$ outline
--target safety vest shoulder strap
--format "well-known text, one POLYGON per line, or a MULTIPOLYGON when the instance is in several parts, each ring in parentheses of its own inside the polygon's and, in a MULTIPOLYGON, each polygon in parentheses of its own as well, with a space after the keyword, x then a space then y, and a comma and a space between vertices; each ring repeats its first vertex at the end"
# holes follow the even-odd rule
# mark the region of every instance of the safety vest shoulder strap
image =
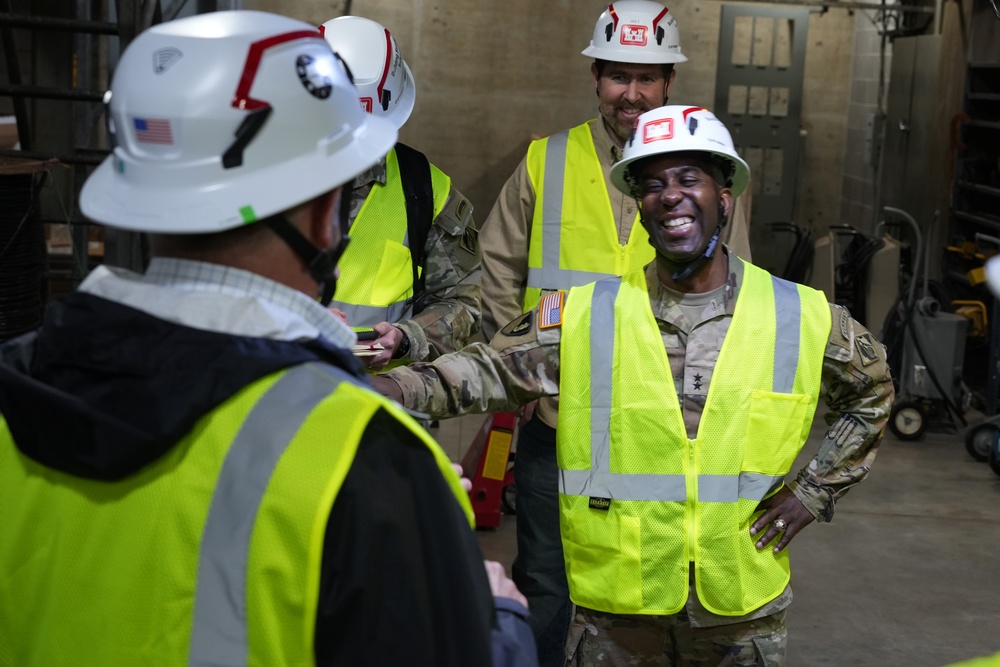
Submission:
POLYGON ((430 449, 457 499, 471 518, 471 508, 444 454, 416 423, 390 402, 361 385, 357 379, 325 364, 312 363, 290 368, 257 402, 227 453, 209 509, 200 551, 191 650, 191 664, 308 664, 311 651, 325 528, 332 505, 349 471, 368 424, 377 411, 386 409, 430 449), (301 592, 302 613, 282 619, 269 612, 291 592, 301 592), (283 637, 281 645, 259 641, 257 637, 283 637), (246 589, 246 597, 232 596, 230 591, 246 589), (222 650, 229 659, 220 663, 215 660, 222 650), (261 576, 263 572, 281 572, 281 577, 261 576))
MULTIPOLYGON (((252 611, 248 620, 247 598, 230 594, 247 588, 250 552, 254 529, 270 530, 269 526, 259 524, 257 517, 279 462, 285 455, 303 424, 321 401, 335 391, 340 382, 356 380, 331 367, 320 364, 302 364, 286 371, 259 400, 247 417, 227 453, 215 487, 201 540, 189 659, 190 664, 247 664, 250 648, 248 627, 252 622, 252 611)), ((360 440, 356 438, 331 449, 337 452, 331 477, 342 483, 360 440)), ((305 618, 316 618, 314 608, 306 611, 305 618)), ((308 565, 318 571, 319 562, 308 565)))

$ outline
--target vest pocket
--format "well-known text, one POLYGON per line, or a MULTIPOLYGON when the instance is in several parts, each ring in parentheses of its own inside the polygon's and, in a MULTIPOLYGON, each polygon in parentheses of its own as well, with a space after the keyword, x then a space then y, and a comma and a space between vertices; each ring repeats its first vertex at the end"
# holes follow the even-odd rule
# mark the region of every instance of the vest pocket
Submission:
POLYGON ((589 498, 576 496, 569 501, 583 504, 583 509, 562 510, 562 535, 571 597, 575 602, 601 610, 642 609, 640 518, 635 516, 622 515, 615 511, 614 500, 610 512, 586 508, 589 498))
POLYGON ((810 401, 807 395, 769 392, 754 390, 752 394, 747 426, 746 439, 743 449, 743 471, 779 475, 787 473, 804 443, 804 436, 807 432, 805 421, 810 401))
POLYGON ((382 256, 378 271, 372 289, 372 303, 376 305, 389 305, 407 298, 412 292, 412 271, 410 251, 404 244, 392 240, 385 240, 382 256))

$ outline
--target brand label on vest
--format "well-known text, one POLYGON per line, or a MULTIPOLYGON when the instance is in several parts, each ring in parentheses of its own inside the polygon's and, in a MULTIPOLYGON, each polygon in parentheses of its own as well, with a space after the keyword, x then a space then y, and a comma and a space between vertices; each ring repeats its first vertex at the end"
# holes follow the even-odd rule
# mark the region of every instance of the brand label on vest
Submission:
POLYGON ((607 511, 610 509, 611 503, 611 499, 609 498, 589 497, 589 507, 592 509, 607 511))

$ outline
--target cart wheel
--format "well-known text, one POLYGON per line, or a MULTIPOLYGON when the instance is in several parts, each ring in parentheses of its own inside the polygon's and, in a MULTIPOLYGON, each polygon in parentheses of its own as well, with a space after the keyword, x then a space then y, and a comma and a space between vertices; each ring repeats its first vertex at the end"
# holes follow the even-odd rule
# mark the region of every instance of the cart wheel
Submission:
POLYGON ((922 405, 912 401, 905 401, 894 405, 890 416, 889 425, 891 431, 901 440, 916 440, 921 438, 926 428, 926 420, 922 405))
POLYGON ((989 450, 988 463, 993 472, 1000 476, 1000 438, 994 438, 992 442, 989 450))
POLYGON ((976 425, 967 431, 965 437, 965 445, 968 452, 975 460, 982 462, 988 461, 991 449, 1000 434, 1000 425, 993 423, 987 422, 976 425))

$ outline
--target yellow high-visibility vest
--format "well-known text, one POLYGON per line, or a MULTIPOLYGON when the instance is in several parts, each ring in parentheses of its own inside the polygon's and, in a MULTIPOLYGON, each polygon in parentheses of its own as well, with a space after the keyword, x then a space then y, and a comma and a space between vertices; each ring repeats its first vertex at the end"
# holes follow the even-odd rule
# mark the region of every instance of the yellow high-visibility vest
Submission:
POLYGON ((355 456, 362 435, 376 410, 388 410, 422 440, 433 454, 472 526, 473 510, 446 456, 427 434, 395 404, 356 384, 347 374, 323 364, 308 363, 284 370, 251 383, 208 414, 167 454, 118 482, 84 479, 40 465, 17 450, 5 420, 0 418, 0 632, 0 664, 20 667, 136 665, 151 667, 193 664, 314 665, 314 638, 324 538, 331 509, 355 456))
POLYGON ((541 290, 566 290, 610 276, 618 276, 647 265, 655 256, 637 214, 626 246, 621 245, 600 160, 597 154, 590 125, 598 120, 592 120, 573 128, 532 142, 527 152, 526 165, 536 198, 529 244, 527 282, 523 304, 524 312, 539 304, 541 290))
POLYGON ((830 330, 830 310, 823 293, 775 277, 747 263, 734 315, 715 367, 696 439, 688 439, 666 351, 652 311, 642 270, 569 291, 566 304, 560 354, 560 403, 557 439, 561 528, 571 599, 579 605, 611 613, 668 615, 679 612, 688 600, 690 563, 694 564, 697 595, 706 609, 718 615, 744 616, 782 593, 790 577, 787 551, 757 550, 749 529, 759 502, 780 488, 811 427, 819 395, 824 353, 830 330))
MULTIPOLYGON (((338 264, 340 271, 335 297, 331 305, 345 312, 351 327, 369 327, 383 321, 392 323, 412 318, 412 306, 406 302, 413 296, 413 276, 408 236, 406 201, 395 147, 386 155, 386 184, 374 183, 350 229, 351 242, 338 264)), ((437 217, 444 208, 451 190, 451 178, 432 164, 430 168, 434 200, 433 217, 437 217)), ((422 274, 422 266, 417 271, 422 274)))

